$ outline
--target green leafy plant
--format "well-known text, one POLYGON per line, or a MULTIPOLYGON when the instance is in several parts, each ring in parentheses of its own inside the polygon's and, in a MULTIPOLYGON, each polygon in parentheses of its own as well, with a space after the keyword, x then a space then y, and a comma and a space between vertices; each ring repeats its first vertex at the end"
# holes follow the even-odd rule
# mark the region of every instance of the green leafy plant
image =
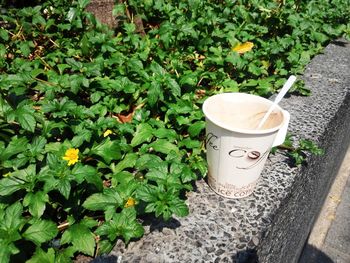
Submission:
POLYGON ((286 154, 289 158, 291 158, 293 165, 297 165, 298 166, 306 163, 307 157, 308 155, 312 154, 316 156, 322 155, 324 154, 324 150, 323 149, 318 147, 316 143, 311 140, 305 139, 300 139, 297 143, 293 143, 293 136, 290 134, 288 134, 284 143, 277 148, 279 148, 287 151, 286 154))
MULTIPOLYGON (((5 6, 0 17, 0 262, 68 262, 81 252, 91 257, 111 251, 117 239, 123 239, 126 243, 143 235, 142 218, 146 215, 160 217, 166 220, 174 216, 187 216, 188 210, 185 198, 187 191, 192 191, 192 182, 206 174, 206 164, 203 152, 204 118, 200 109, 205 97, 221 92, 238 91, 268 96, 279 90, 289 74, 299 74, 314 55, 332 39, 345 34, 349 36, 349 12, 345 1, 264 1, 184 1, 125 1, 115 6, 114 13, 118 19, 118 26, 114 31, 99 23, 92 14, 84 12, 88 0, 61 1, 39 1, 27 7, 17 8, 5 6)), ((306 151, 317 151, 306 141, 292 151, 301 156, 306 151)), ((308 96, 309 91, 300 81, 293 92, 308 96)))

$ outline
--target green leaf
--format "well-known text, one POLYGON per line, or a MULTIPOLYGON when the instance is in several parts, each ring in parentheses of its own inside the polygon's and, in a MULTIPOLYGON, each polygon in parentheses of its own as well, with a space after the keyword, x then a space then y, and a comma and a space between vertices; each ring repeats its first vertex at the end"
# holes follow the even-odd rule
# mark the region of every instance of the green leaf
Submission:
POLYGON ((66 58, 66 60, 67 64, 71 66, 73 69, 78 70, 82 68, 83 66, 83 64, 82 63, 78 61, 73 58, 66 58))
POLYGON ((150 106, 154 106, 157 102, 158 100, 162 99, 162 93, 161 89, 160 84, 156 82, 152 82, 148 90, 147 96, 148 100, 148 104, 149 102, 150 106))
POLYGON ((226 79, 220 84, 225 88, 224 91, 227 92, 239 92, 239 90, 238 83, 234 80, 230 79, 226 79))
POLYGON ((132 208, 127 208, 122 210, 122 215, 126 215, 125 216, 124 228, 122 228, 122 235, 126 243, 128 243, 129 242, 131 238, 137 238, 141 237, 144 233, 144 229, 142 225, 136 221, 136 213, 134 209, 132 208))
POLYGON ((115 4, 113 10, 113 16, 120 16, 125 14, 125 10, 126 8, 124 3, 119 3, 119 2, 115 4))
POLYGON ((256 63, 250 62, 252 63, 249 63, 248 67, 248 71, 256 76, 260 76, 262 73, 262 69, 255 64, 256 63))
POLYGON ((134 167, 136 163, 137 158, 138 160, 138 155, 135 153, 128 153, 124 158, 124 159, 119 162, 118 163, 113 169, 112 168, 113 173, 118 173, 124 170, 125 168, 134 167))
POLYGON ((0 247, 1 245, 0 254, 0 263, 6 263, 10 262, 10 261, 11 254, 15 254, 13 253, 12 253, 9 245, 6 244, 8 243, 2 242, 1 238, 0 240, 0 247))
POLYGON ((56 256, 55 263, 70 263, 72 262, 72 258, 74 258, 75 250, 71 245, 70 247, 69 247, 65 249, 60 248, 59 252, 56 252, 56 256))
POLYGON ((110 253, 115 246, 115 242, 113 241, 111 241, 107 239, 104 239, 99 241, 99 250, 101 254, 106 254, 110 253))
POLYGON ((0 255, 4 257, 0 257, 0 262, 4 262, 6 263, 10 261, 1 261, 5 259, 11 255, 19 254, 20 250, 14 245, 19 243, 15 241, 21 240, 20 239, 22 238, 20 234, 19 235, 18 230, 12 229, 12 231, 7 231, 7 233, 4 231, 0 229, 1 236, 0 241, 0 247, 2 248, 0 251, 0 255))
POLYGON ((46 206, 46 202, 50 201, 49 200, 47 193, 40 191, 38 191, 34 193, 31 192, 27 193, 23 200, 23 204, 25 207, 29 207, 29 211, 34 217, 38 218, 42 216, 44 212, 46 206))
POLYGON ((148 141, 148 142, 152 139, 153 135, 153 129, 149 124, 145 123, 140 123, 142 124, 137 125, 135 134, 131 142, 131 145, 134 147, 144 142, 148 141))
POLYGON ((23 233, 23 237, 28 240, 33 241, 36 245, 40 246, 42 242, 43 243, 46 242, 52 239, 56 236, 58 232, 56 224, 51 221, 45 220, 37 220, 23 233))
POLYGON ((313 31, 311 35, 316 41, 322 43, 326 42, 329 38, 324 34, 319 32, 313 31))
POLYGON ((111 141, 109 137, 101 143, 93 146, 91 150, 91 153, 102 157, 106 162, 106 163, 110 163, 113 160, 117 160, 121 158, 121 152, 120 147, 117 141, 111 141))
POLYGON ((197 178, 195 173, 189 168, 191 167, 185 166, 184 166, 181 171, 181 175, 180 176, 183 183, 186 183, 196 179, 197 178))
POLYGON ((98 172, 94 167, 87 165, 76 165, 73 169, 72 171, 72 175, 76 178, 76 181, 80 184, 85 181, 95 186, 98 190, 102 190, 103 186, 103 183, 101 178, 98 172))
POLYGON ((153 168, 164 172, 166 173, 168 170, 168 164, 158 156, 154 154, 144 154, 140 156, 135 165, 135 167, 139 170, 143 170, 147 169, 148 170, 153 168))
POLYGON ((93 167, 88 165, 81 165, 79 164, 74 167, 72 171, 72 175, 75 177, 77 182, 80 183, 81 183, 86 180, 87 182, 89 178, 89 177, 93 176, 97 174, 97 170, 93 167))
POLYGON ((157 139, 157 140, 149 145, 156 151, 161 153, 168 154, 172 151, 178 153, 179 151, 178 147, 174 144, 169 142, 168 140, 162 139, 157 139))
POLYGON ((181 76, 180 80, 180 84, 183 85, 196 86, 198 81, 197 76, 194 72, 190 71, 186 71, 183 76, 181 76))
POLYGON ((177 134, 175 130, 174 129, 160 128, 153 132, 154 136, 161 139, 165 138, 169 140, 168 141, 172 142, 177 138, 177 134))
POLYGON ((187 205, 186 205, 184 201, 178 198, 174 198, 169 204, 170 206, 170 210, 176 215, 182 217, 187 216, 189 214, 189 210, 187 205))
POLYGON ((43 249, 42 249, 39 247, 38 246, 34 254, 31 259, 25 262, 28 263, 52 263, 56 262, 55 252, 53 248, 49 248, 46 253, 43 249))
POLYGON ((230 63, 234 66, 238 68, 238 69, 242 69, 243 68, 245 63, 244 62, 244 61, 238 53, 239 52, 230 52, 225 59, 225 61, 226 61, 230 63))
POLYGON ((70 242, 72 243, 75 250, 86 254, 92 256, 94 255, 95 245, 95 239, 93 234, 88 227, 83 224, 79 223, 80 224, 75 224, 71 226, 63 233, 61 242, 64 244, 70 242))
POLYGON ((9 38, 9 34, 8 36, 7 30, 6 30, 2 28, 0 28, 0 37, 5 41, 7 41, 9 38))
POLYGON ((157 193, 157 189, 155 186, 151 185, 143 185, 138 188, 137 189, 137 197, 142 200, 146 202, 155 202, 158 200, 157 193))
POLYGON ((57 64, 57 67, 61 75, 64 73, 65 69, 72 67, 71 66, 67 64, 57 64))
POLYGON ((162 202, 158 202, 156 206, 155 207, 155 216, 158 217, 162 215, 162 217, 165 221, 169 220, 172 214, 172 213, 169 208, 170 207, 162 202))
MULTIPOLYGON (((142 61, 136 58, 130 58, 127 63, 129 69, 132 71, 136 72, 144 70, 143 67, 142 61)), ((125 6, 122 7, 125 8, 125 6)))
POLYGON ((80 147, 84 142, 90 142, 92 134, 92 132, 88 130, 84 130, 80 132, 75 136, 74 136, 71 142, 73 147, 78 148, 76 147, 80 147))
POLYGON ((109 207, 117 207, 122 205, 123 201, 118 192, 115 188, 107 188, 109 189, 104 189, 104 193, 97 193, 92 195, 87 198, 83 204, 83 207, 90 210, 94 211, 98 211, 105 210, 109 207))
POLYGON ((6 208, 5 216, 4 216, 3 220, 1 220, 0 224, 1 228, 6 230, 10 232, 14 230, 16 231, 20 230, 22 226, 24 221, 22 217, 23 209, 23 208, 22 204, 18 201, 6 208))
POLYGON ((35 156, 41 153, 42 153, 43 150, 47 142, 47 140, 43 137, 35 137, 33 140, 32 144, 28 147, 31 152, 33 156, 35 156))
POLYGON ((32 112, 28 110, 28 107, 21 107, 16 110, 16 118, 22 127, 24 129, 31 132, 34 132, 36 124, 36 121, 32 112))
POLYGON ((22 41, 19 45, 20 49, 22 54, 27 57, 31 52, 30 45, 30 41, 22 41))
POLYGON ((197 140, 194 140, 188 137, 189 138, 186 138, 180 141, 178 146, 180 147, 183 146, 187 148, 188 149, 190 149, 199 148, 201 144, 201 142, 197 140))
POLYGON ((156 203, 148 203, 146 207, 145 206, 145 211, 146 213, 150 213, 155 212, 157 207, 156 203))
POLYGON ((167 178, 167 173, 166 173, 162 171, 156 170, 151 170, 153 171, 149 171, 146 175, 146 178, 157 182, 165 182, 167 178))
MULTIPOLYGON (((8 112, 11 112, 12 111, 12 107, 10 106, 8 102, 3 99, 1 95, 0 97, 0 115, 2 115, 6 116, 8 112)), ((1 48, 1 44, 0 46, 1 48)), ((1 84, 0 86, 1 88, 1 84)))
POLYGON ((21 170, 17 170, 9 174, 9 176, 0 180, 0 192, 0 196, 3 195, 5 196, 13 193, 21 189, 25 189, 29 190, 32 186, 34 184, 36 172, 35 169, 36 169, 34 164, 32 164, 21 170))
POLYGON ((34 17, 33 15, 32 22, 34 24, 40 24, 44 26, 46 25, 46 21, 44 17, 38 14, 37 13, 34 17))
POLYGON ((21 189, 25 189, 26 187, 26 182, 23 181, 15 178, 10 175, 10 177, 4 178, 0 180, 0 196, 6 196, 11 194, 21 189))
POLYGON ((6 148, 5 150, 0 153, 0 161, 8 160, 10 157, 26 150, 28 142, 28 141, 25 137, 21 137, 19 138, 16 136, 12 138, 9 144, 6 148))
POLYGON ((56 184, 56 188, 68 201, 69 195, 70 197, 71 188, 71 184, 68 178, 60 178, 57 185, 56 184))
POLYGON ((188 133, 189 133, 191 137, 195 137, 199 135, 202 130, 204 130, 205 126, 205 122, 203 121, 198 121, 194 123, 195 124, 190 125, 188 129, 188 133))
POLYGON ((79 6, 82 10, 83 9, 89 4, 90 0, 78 0, 79 6))
POLYGON ((130 207, 131 208, 125 208, 119 213, 114 213, 112 220, 106 222, 95 230, 96 234, 103 236, 108 236, 109 240, 114 241, 118 236, 122 236, 127 244, 131 238, 137 238, 142 236, 144 232, 142 225, 136 221, 136 212, 134 208, 130 207))
POLYGON ((71 7, 68 12, 67 15, 67 20, 71 23, 74 19, 76 17, 77 9, 72 7, 71 7))
POLYGON ((122 171, 115 174, 113 174, 112 179, 112 185, 115 186, 119 184, 126 185, 130 186, 129 185, 129 183, 136 177, 131 173, 126 171, 122 171))
POLYGON ((166 82, 172 92, 173 95, 177 97, 181 96, 181 89, 179 85, 174 79, 170 78, 168 78, 166 82))

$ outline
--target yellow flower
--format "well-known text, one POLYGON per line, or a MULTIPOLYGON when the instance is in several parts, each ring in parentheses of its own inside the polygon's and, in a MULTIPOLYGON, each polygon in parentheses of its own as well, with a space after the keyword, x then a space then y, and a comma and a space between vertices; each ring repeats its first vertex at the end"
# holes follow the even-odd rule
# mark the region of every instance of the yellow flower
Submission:
POLYGON ((5 174, 4 173, 3 177, 10 177, 11 176, 11 172, 9 172, 5 174))
POLYGON ((240 54, 242 54, 249 51, 253 48, 254 44, 251 42, 244 42, 246 43, 239 44, 232 48, 232 51, 235 51, 239 53, 240 54))
POLYGON ((135 199, 134 199, 131 197, 130 196, 124 206, 126 208, 134 206, 136 202, 135 199))
POLYGON ((110 135, 111 133, 112 135, 112 131, 108 129, 104 132, 103 137, 106 137, 110 135))
POLYGON ((78 162, 79 156, 78 157, 79 149, 71 148, 69 149, 65 152, 65 156, 62 158, 67 161, 68 161, 68 166, 73 165, 78 162))

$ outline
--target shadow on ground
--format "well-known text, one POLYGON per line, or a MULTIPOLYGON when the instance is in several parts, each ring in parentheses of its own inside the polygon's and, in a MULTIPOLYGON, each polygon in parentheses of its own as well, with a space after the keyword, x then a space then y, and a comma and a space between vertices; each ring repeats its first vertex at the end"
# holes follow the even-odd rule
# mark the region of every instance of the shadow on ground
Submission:
POLYGON ((243 251, 239 251, 236 255, 232 260, 232 262, 239 263, 259 263, 259 261, 257 253, 255 249, 250 249, 243 251))
MULTIPOLYGON (((318 249, 310 245, 306 244, 301 255, 299 260, 298 263, 335 263, 330 257, 318 249)), ((259 258, 255 249, 249 249, 247 250, 238 252, 236 256, 232 259, 232 262, 239 263, 260 263, 260 262, 259 258)))
POLYGON ((109 255, 111 256, 104 256, 98 257, 89 262, 90 263, 118 263, 122 261, 118 260, 118 257, 114 255, 109 255))
POLYGON ((324 253, 318 249, 308 244, 306 244, 301 255, 299 259, 299 263, 335 263, 331 258, 324 253))
MULTIPOLYGON (((330 257, 318 249, 310 245, 306 244, 300 257, 298 263, 335 263, 330 257)), ((260 263, 259 258, 255 249, 249 249, 242 251, 238 252, 232 259, 232 263, 260 263)), ((79 260, 75 261, 75 263, 119 263, 124 262, 121 257, 114 255, 108 255, 104 256, 98 257, 92 260, 91 258, 83 258, 79 260)))

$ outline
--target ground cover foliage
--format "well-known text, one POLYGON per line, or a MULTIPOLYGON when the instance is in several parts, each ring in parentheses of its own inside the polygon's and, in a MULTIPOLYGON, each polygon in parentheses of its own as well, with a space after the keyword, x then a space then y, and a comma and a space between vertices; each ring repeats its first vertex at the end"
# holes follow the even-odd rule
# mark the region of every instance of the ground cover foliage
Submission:
MULTIPOLYGON (((192 182, 205 175, 206 167, 203 151, 204 120, 200 107, 205 97, 221 92, 245 92, 267 96, 276 92, 290 74, 300 74, 312 56, 319 52, 330 40, 350 32, 349 2, 341 0, 331 1, 276 1, 259 0, 245 1, 159 0, 125 1, 116 5, 114 11, 119 25, 114 31, 101 24, 90 14, 83 11, 89 1, 61 1, 40 1, 30 7, 13 8, 5 0, 1 10, 0 53, 0 262, 68 262, 80 253, 92 256, 109 252, 119 238, 127 242, 143 235, 142 220, 146 215, 160 217, 166 220, 174 216, 187 216, 188 208, 185 202, 186 192, 192 190, 192 182)), ((293 90, 297 93, 307 96, 309 92, 300 81, 293 90)))

